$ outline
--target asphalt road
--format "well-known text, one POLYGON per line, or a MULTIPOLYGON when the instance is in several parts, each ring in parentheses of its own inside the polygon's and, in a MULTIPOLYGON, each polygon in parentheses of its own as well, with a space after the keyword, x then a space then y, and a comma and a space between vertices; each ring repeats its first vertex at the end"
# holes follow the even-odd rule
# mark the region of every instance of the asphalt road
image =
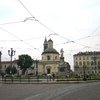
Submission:
POLYGON ((94 83, 84 83, 74 84, 76 83, 72 84, 0 84, 0 100, 100 100, 100 82, 96 82, 94 83))

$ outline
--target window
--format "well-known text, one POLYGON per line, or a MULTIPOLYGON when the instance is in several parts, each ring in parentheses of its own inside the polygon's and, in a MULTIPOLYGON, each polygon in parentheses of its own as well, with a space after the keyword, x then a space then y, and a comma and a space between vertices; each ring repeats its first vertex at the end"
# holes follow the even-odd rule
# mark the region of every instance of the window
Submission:
POLYGON ((78 59, 81 60, 81 57, 78 59))
POLYGON ((76 66, 78 66, 78 62, 76 62, 76 66))
POLYGON ((81 60, 79 63, 80 67, 82 64, 81 60))
POLYGON ((91 62, 91 66, 94 64, 92 60, 91 62))
POLYGON ((98 66, 99 71, 100 70, 100 66, 98 66))
POLYGON ((55 60, 57 60, 57 56, 55 56, 55 60))
POLYGON ((98 65, 100 65, 100 61, 98 61, 98 65))
POLYGON ((50 60, 50 56, 47 56, 47 60, 50 60))
POLYGON ((83 60, 85 60, 85 57, 83 57, 83 60))
POLYGON ((87 61, 87 65, 89 65, 89 61, 87 61))
POLYGON ((86 65, 84 60, 83 65, 84 67, 86 65))

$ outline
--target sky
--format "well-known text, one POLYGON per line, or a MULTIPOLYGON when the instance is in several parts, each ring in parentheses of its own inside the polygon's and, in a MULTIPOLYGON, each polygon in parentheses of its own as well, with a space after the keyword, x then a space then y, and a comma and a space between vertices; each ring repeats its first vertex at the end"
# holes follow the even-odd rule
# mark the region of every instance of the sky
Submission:
POLYGON ((65 61, 69 62, 70 65, 73 70, 73 55, 79 53, 77 52, 94 51, 100 51, 100 0, 0 0, 0 50, 2 53, 2 61, 5 61, 10 60, 10 56, 8 54, 8 50, 12 49, 16 51, 15 56, 14 54, 13 59, 18 59, 18 56, 22 54, 26 54, 30 55, 33 59, 36 59, 41 60, 41 54, 43 51, 43 45, 45 37, 48 39, 52 39, 53 41, 53 47, 60 53, 61 48, 63 48, 64 52, 65 61))

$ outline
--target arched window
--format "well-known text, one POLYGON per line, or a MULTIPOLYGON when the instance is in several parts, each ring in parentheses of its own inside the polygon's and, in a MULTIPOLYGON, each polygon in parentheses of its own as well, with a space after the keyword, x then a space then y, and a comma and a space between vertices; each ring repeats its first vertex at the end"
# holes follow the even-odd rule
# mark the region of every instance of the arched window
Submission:
POLYGON ((55 56, 55 60, 57 60, 57 56, 55 56))
POLYGON ((50 60, 50 56, 47 56, 47 60, 50 60))
POLYGON ((87 65, 89 65, 89 61, 87 61, 87 65))

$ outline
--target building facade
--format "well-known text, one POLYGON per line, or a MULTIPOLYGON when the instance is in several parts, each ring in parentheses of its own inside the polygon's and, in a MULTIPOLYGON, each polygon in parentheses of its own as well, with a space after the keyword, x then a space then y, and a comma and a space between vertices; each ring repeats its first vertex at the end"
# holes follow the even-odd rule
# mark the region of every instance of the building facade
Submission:
POLYGON ((86 74, 100 74, 100 51, 97 52, 80 52, 76 54, 73 56, 74 60, 74 73, 77 74, 84 74, 84 70, 86 74))
POLYGON ((40 75, 46 73, 46 74, 50 74, 54 73, 56 75, 67 75, 70 69, 70 65, 68 64, 69 63, 64 61, 64 57, 63 56, 62 57, 63 53, 62 51, 60 55, 59 52, 55 49, 53 47, 53 42, 50 38, 47 42, 47 39, 45 38, 43 46, 43 48, 44 46, 43 51, 41 55, 42 59, 39 61, 38 66, 38 74, 40 75), (63 57, 63 61, 62 59, 63 57))

